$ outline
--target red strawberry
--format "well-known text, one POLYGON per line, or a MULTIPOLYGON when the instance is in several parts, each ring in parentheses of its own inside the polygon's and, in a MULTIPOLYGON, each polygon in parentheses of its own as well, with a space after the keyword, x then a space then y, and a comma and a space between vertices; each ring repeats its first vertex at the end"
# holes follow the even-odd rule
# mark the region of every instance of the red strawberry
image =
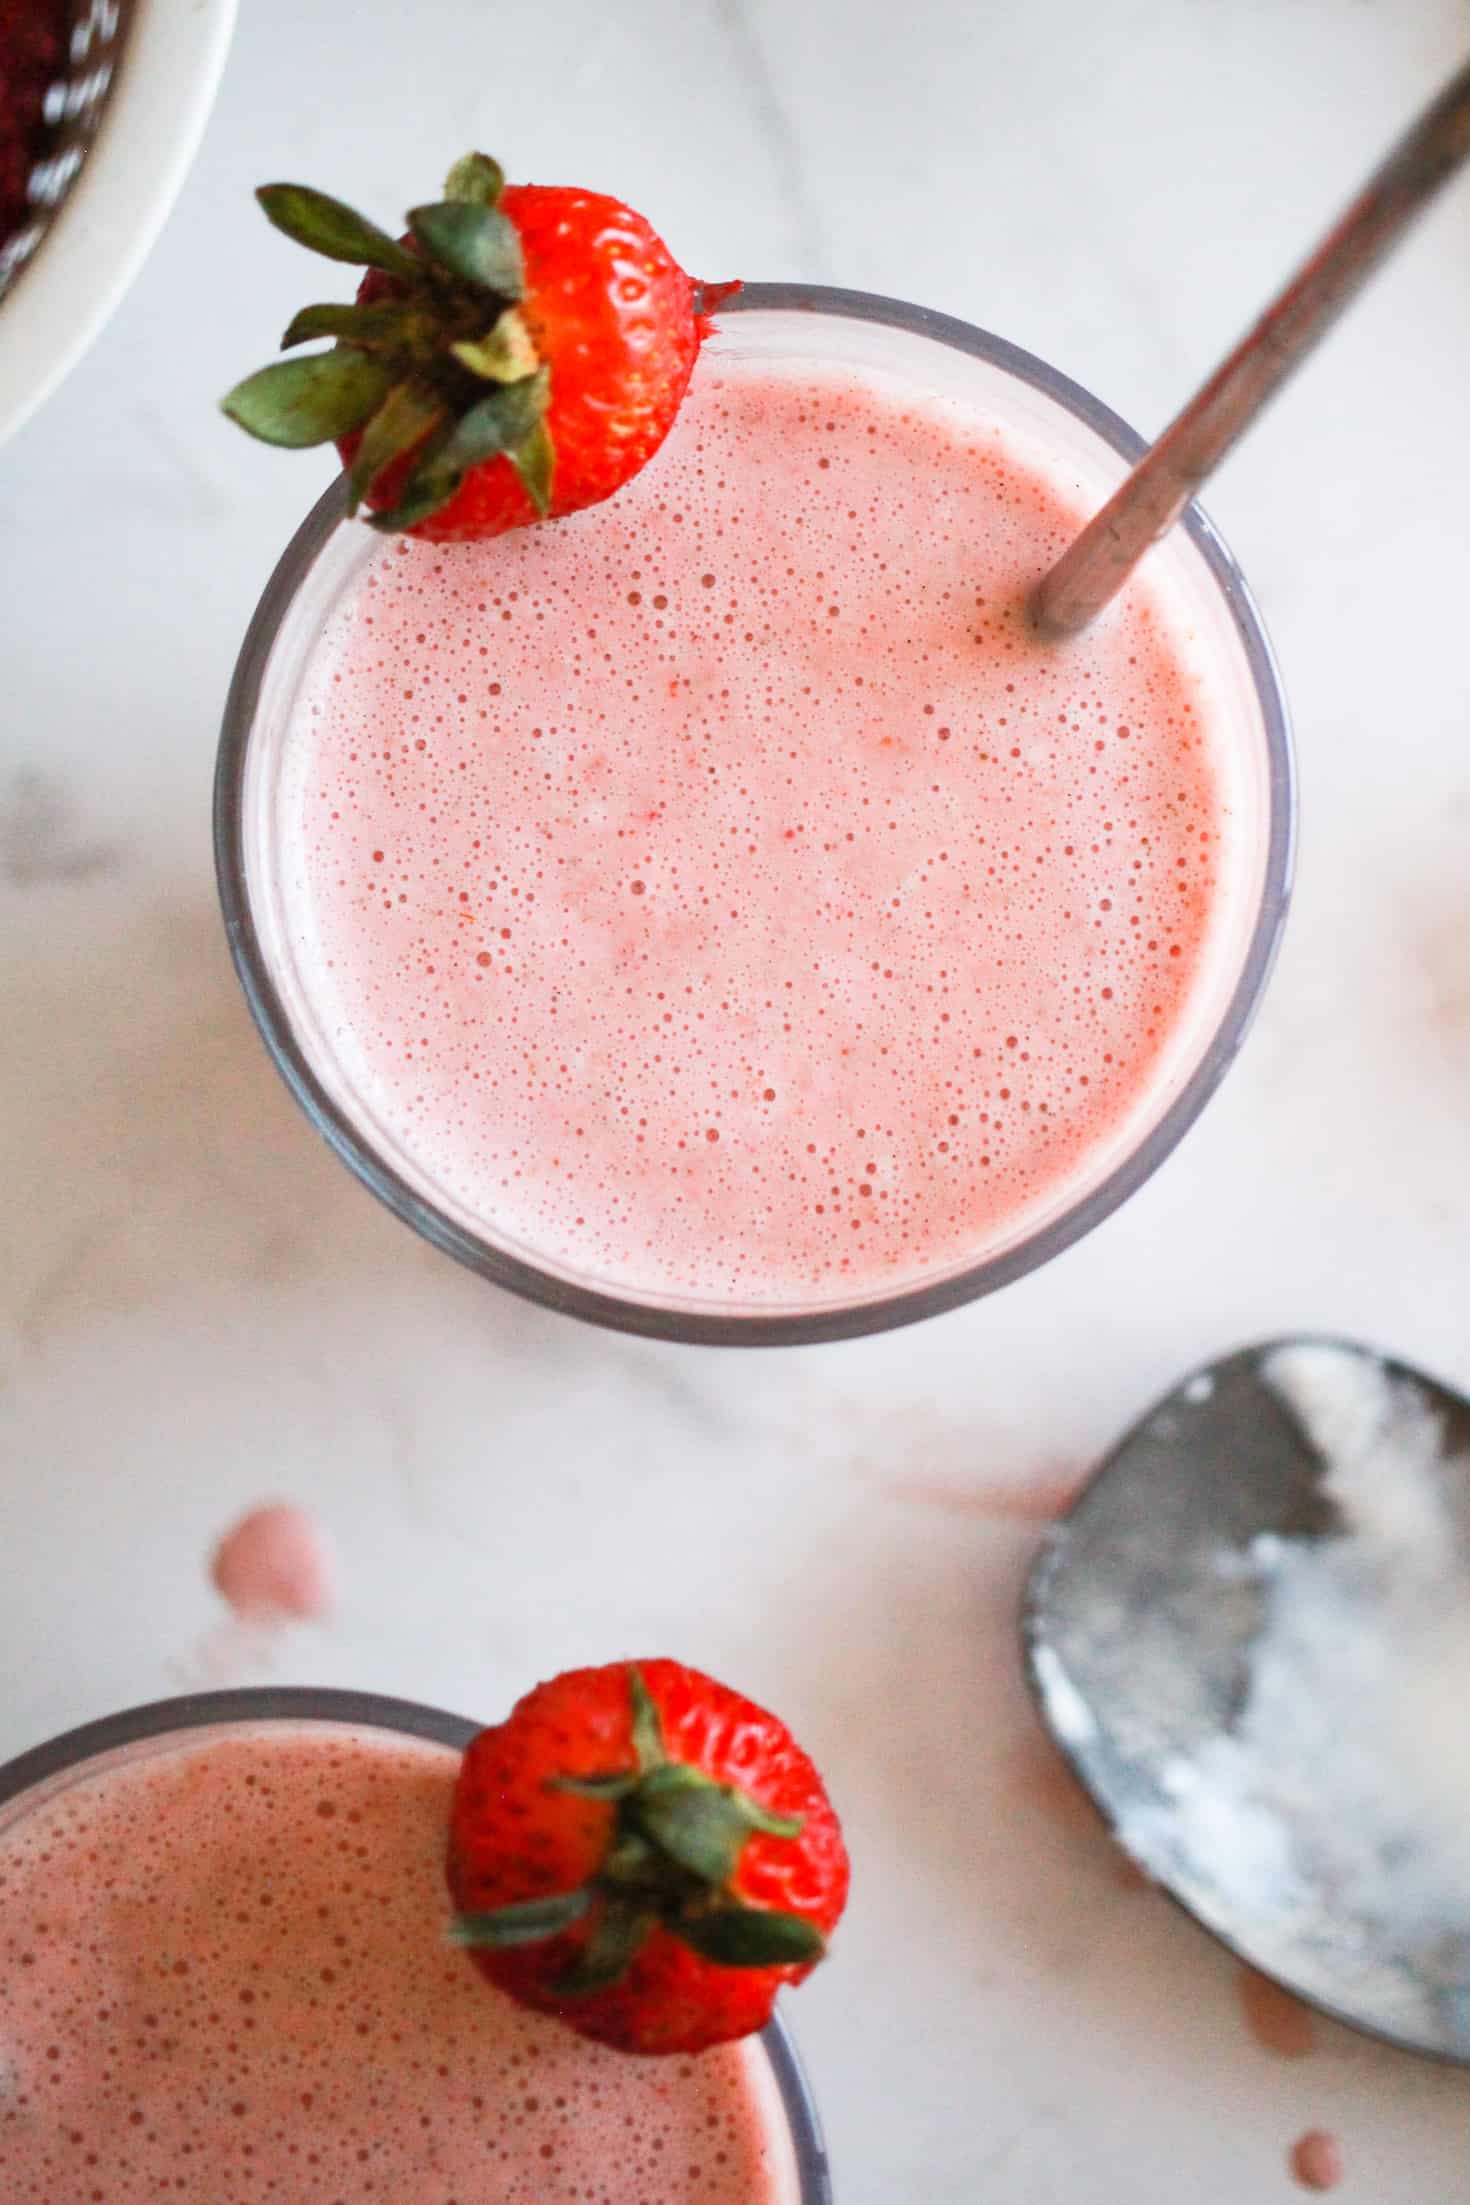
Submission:
POLYGON ((308 306, 285 331, 283 349, 320 336, 339 340, 331 351, 278 363, 241 383, 223 402, 227 414, 265 441, 294 446, 336 440, 349 471, 349 510, 366 501, 376 526, 436 540, 469 540, 601 501, 620 487, 657 451, 683 398, 703 333, 690 280, 643 218, 614 199, 573 188, 505 185, 490 158, 472 153, 452 170, 443 201, 411 211, 407 237, 396 241, 336 201, 299 185, 264 186, 257 197, 276 226, 321 253, 369 267, 355 304, 308 306))
POLYGON ((700 1673, 667 1659, 571 1671, 524 1696, 505 1722, 482 1733, 467 1750, 452 1808, 447 1877, 459 1915, 456 1934, 489 1978, 523 2004, 558 2015, 581 2033, 633 2053, 685 2053, 750 2033, 766 2023, 780 1987, 803 1980, 823 1954, 847 1898, 848 1866, 841 1830, 817 1771, 777 1718, 700 1673))

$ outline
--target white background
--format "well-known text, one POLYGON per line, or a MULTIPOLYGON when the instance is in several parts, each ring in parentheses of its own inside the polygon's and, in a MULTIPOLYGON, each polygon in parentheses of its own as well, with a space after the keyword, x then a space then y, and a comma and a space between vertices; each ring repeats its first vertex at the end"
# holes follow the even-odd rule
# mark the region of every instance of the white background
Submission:
POLYGON ((1184 1147, 1130 1207, 1052 1267, 988 1303, 877 1342, 741 1357, 623 1342, 515 1304, 418 1246, 321 1149, 275 1080, 236 993, 216 919, 207 830, 213 740, 234 650, 266 572, 327 468, 250 446, 212 411, 320 279, 252 210, 249 187, 279 174, 316 180, 389 219, 477 141, 521 175, 612 188, 646 209, 696 273, 825 279, 916 298, 985 324, 1055 360, 1147 430, 1161 425, 1470 37, 1461 0, 535 0, 248 0, 219 105, 185 197, 134 292, 86 363, 0 458, 0 1186, 0 1752, 126 1702, 221 1676, 368 1684, 493 1716, 535 1675, 624 1651, 677 1651, 778 1704, 824 1763, 851 1830, 857 1895, 834 1961, 793 2005, 849 2205, 1288 2196, 1284 2148, 1312 2123, 1342 2131, 1353 2198, 1408 2205, 1470 2197, 1466 2082, 1324 2028, 1315 2057, 1286 2066, 1246 2036, 1230 1964, 1158 1898, 1123 1889, 1105 1841, 1059 1818, 1015 1671, 1013 1605, 1036 1534, 1007 1497, 1087 1465, 1152 1396, 1201 1356, 1292 1325, 1361 1333, 1470 1386, 1470 182, 1450 197, 1235 461, 1208 501, 1254 583, 1283 659, 1299 728, 1305 812, 1297 904, 1270 998, 1241 1063, 1184 1147), (340 1558, 340 1621, 255 1654, 220 1635, 200 1558, 233 1513, 277 1491, 319 1511, 340 1558))

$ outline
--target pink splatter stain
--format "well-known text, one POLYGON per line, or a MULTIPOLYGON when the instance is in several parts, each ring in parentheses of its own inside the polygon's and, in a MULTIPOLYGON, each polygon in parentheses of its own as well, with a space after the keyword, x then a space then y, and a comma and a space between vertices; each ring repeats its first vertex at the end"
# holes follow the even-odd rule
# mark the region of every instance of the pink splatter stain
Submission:
POLYGON ((1107 1844, 1111 1857, 1112 1880, 1118 1888, 1135 1894, 1154 1888, 1145 1873, 1114 1845, 1104 1818, 1094 1801, 1055 1749, 1044 1738, 1031 1736, 1019 1740, 1003 1754, 1001 1765, 1006 1789, 1014 1801, 1070 1838, 1107 1844))
POLYGON ((332 1607, 331 1577, 323 1539, 315 1522, 303 1511, 287 1502, 272 1502, 253 1509, 225 1534, 215 1549, 210 1564, 211 1582, 238 1618, 257 1621, 273 1619, 307 1621, 322 1619, 332 1607))
POLYGON ((1153 1891, 1156 1887, 1152 1879, 1141 1866, 1126 1855, 1120 1852, 1114 1864, 1113 1879, 1119 1889, 1133 1893, 1144 1893, 1153 1891))
POLYGON ((1242 2012, 1248 2031, 1261 2048, 1282 2059, 1305 2058, 1317 2048, 1316 2018, 1310 2009, 1288 1991, 1254 1969, 1244 1965, 1238 1970, 1237 1989, 1242 2012))
POLYGON ((1320 2193, 1332 2190, 1342 2181, 1344 2173, 1343 2154, 1338 2140, 1331 2132, 1311 2129, 1295 2141, 1288 2155, 1288 2166, 1293 2178, 1302 2188, 1320 2193))
POLYGON ((1030 1812, 1067 1834, 1094 1838, 1106 1835, 1106 1825, 1091 1798, 1057 1752, 1042 1737, 1024 1737, 1004 1754, 1003 1767, 1007 1791, 1030 1812))
POLYGON ((1049 1523, 1065 1512, 1084 1481, 1082 1472, 1066 1469, 1042 1473, 1033 1479, 1016 1481, 970 1482, 936 1476, 896 1476, 886 1482, 894 1498, 921 1507, 954 1515, 1020 1523, 1049 1523))

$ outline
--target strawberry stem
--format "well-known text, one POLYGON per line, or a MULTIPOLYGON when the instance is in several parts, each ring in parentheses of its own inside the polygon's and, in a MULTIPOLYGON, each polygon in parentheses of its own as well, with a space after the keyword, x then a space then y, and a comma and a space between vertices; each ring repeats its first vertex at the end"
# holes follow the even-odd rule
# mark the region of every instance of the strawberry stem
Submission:
POLYGON ((737 1787, 719 1782, 668 1755, 661 1717, 639 1669, 628 1670, 634 1770, 580 1778, 553 1778, 553 1788, 605 1801, 615 1810, 612 1831, 600 1870, 588 1885, 569 1893, 458 1918, 455 1942, 497 1948, 561 1936, 597 1906, 590 1933, 557 1982, 560 1995, 583 1996, 619 1981, 652 1931, 662 1926, 714 1965, 736 1967, 806 1965, 821 1957, 826 1943, 818 1927, 801 1915, 749 1905, 732 1886, 746 1845, 754 1834, 788 1842, 801 1834, 803 1818, 777 1814, 737 1787))

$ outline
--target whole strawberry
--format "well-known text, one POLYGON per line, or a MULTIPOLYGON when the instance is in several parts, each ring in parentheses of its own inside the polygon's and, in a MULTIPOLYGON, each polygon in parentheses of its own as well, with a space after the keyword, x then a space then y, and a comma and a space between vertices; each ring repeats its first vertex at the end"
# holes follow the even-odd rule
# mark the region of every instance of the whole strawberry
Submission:
POLYGON ((225 413, 263 441, 296 447, 336 441, 348 470, 349 511, 368 505, 375 526, 438 541, 484 538, 540 517, 565 514, 608 497, 643 466, 665 438, 687 387, 702 336, 691 281, 644 219, 612 198, 572 188, 506 185, 497 163, 477 152, 455 164, 442 201, 410 211, 406 236, 398 241, 334 199, 298 184, 266 185, 256 194, 269 219, 289 236, 327 257, 368 268, 355 303, 312 305, 295 315, 282 340, 283 350, 324 336, 337 342, 327 351, 277 363, 242 381, 223 401, 225 413))
POLYGON ((776 1718, 717 1682, 671 1660, 570 1671, 523 1697, 505 1722, 480 1734, 465 1754, 452 1809, 447 1878, 458 1913, 455 1933, 489 1978, 521 2003, 559 2016, 584 2035, 638 2054, 686 2053, 748 2034, 766 2023, 780 1987, 801 1981, 821 1958, 847 1898, 848 1864, 840 1827, 814 1766, 776 1718))

